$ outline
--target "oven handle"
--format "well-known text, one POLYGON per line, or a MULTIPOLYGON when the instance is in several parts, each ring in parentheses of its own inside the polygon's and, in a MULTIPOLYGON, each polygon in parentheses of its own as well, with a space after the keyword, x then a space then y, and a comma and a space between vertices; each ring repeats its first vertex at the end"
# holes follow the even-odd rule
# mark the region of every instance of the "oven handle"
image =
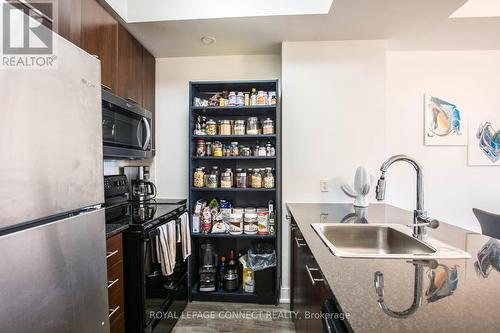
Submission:
POLYGON ((151 136, 151 130, 150 125, 146 117, 143 117, 142 120, 143 123, 146 131, 146 138, 142 147, 144 151, 145 150, 146 150, 150 142, 151 136))

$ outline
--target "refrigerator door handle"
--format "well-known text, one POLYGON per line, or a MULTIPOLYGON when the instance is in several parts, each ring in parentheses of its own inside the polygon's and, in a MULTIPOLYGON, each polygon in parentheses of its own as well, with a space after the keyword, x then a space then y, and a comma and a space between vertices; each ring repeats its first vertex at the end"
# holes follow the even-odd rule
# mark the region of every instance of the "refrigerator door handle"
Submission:
POLYGON ((150 125, 146 117, 144 117, 143 116, 142 121, 145 127, 146 133, 146 138, 142 147, 144 151, 145 150, 147 149, 150 142, 151 136, 151 132, 150 125))

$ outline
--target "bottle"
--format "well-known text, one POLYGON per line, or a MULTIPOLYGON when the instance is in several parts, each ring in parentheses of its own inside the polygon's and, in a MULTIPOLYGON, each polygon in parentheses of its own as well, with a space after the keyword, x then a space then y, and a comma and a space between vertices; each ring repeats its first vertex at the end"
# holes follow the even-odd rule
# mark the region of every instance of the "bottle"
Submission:
POLYGON ((275 218, 274 203, 273 201, 269 201, 268 207, 269 211, 269 222, 268 226, 269 230, 269 235, 275 235, 275 218))
POLYGON ((255 288, 254 277, 253 271, 249 268, 245 268, 244 279, 244 291, 248 293, 254 293, 255 288))
POLYGON ((226 271, 226 260, 225 256, 222 256, 221 259, 221 261, 219 269, 219 282, 221 289, 223 285, 223 278, 226 271))
POLYGON ((237 268, 234 255, 234 250, 231 250, 230 253, 229 257, 229 261, 227 265, 227 270, 232 270, 230 269, 236 270, 237 268))
POLYGON ((250 105, 257 105, 257 90, 256 88, 252 88, 251 92, 250 101, 250 105))

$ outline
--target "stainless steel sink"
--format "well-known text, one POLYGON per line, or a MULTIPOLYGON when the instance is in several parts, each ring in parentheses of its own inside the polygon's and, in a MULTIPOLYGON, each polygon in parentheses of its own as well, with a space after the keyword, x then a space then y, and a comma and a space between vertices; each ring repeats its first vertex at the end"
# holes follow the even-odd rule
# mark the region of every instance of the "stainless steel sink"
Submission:
POLYGON ((330 249, 334 255, 341 257, 368 258, 397 258, 408 259, 471 258, 468 253, 435 240, 424 242, 407 234, 406 226, 394 224, 333 224, 315 223, 311 225, 324 242, 330 249))

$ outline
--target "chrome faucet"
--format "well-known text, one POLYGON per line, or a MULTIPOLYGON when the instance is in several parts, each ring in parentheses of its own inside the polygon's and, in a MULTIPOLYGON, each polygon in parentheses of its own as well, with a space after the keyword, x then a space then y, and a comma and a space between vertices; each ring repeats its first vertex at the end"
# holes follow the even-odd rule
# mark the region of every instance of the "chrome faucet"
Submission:
POLYGON ((376 189, 376 196, 377 200, 381 201, 385 199, 386 183, 385 174, 390 166, 394 163, 399 161, 403 161, 408 163, 414 167, 416 171, 417 180, 416 189, 417 193, 416 204, 416 208, 414 211, 414 217, 413 224, 407 226, 413 227, 413 236, 421 240, 427 239, 428 235, 426 227, 429 227, 434 229, 439 226, 439 221, 428 217, 427 213, 424 209, 423 180, 423 170, 420 164, 413 159, 405 155, 396 155, 387 159, 382 165, 380 169, 382 173, 378 181, 376 189))

